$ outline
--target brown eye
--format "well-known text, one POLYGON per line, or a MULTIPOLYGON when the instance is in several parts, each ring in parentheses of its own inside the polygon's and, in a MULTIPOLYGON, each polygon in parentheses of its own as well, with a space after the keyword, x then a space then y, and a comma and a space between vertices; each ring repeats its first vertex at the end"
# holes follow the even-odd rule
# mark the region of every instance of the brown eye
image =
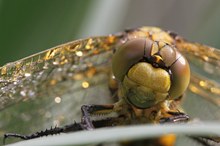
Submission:
POLYGON ((187 61, 180 53, 176 52, 176 59, 175 63, 172 64, 170 68, 172 73, 172 80, 171 87, 169 93, 172 99, 173 98, 179 98, 177 97, 181 96, 188 86, 190 79, 190 70, 189 65, 187 61))
POLYGON ((167 67, 171 66, 171 64, 175 62, 176 58, 176 50, 173 50, 175 49, 171 47, 167 45, 165 46, 160 50, 160 54, 163 59, 164 62, 167 67))
POLYGON ((131 66, 135 64, 143 58, 143 56, 150 56, 152 43, 154 43, 150 40, 145 38, 138 38, 140 39, 136 39, 130 40, 127 42, 120 48, 116 51, 113 57, 112 64, 113 73, 115 76, 119 81, 123 81, 124 78, 131 66))

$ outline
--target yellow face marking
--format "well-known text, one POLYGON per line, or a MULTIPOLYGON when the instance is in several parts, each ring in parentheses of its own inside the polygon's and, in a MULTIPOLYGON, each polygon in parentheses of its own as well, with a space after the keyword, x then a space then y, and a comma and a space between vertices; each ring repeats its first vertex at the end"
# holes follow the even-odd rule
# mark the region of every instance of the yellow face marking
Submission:
POLYGON ((163 93, 167 93, 169 91, 171 84, 170 76, 167 71, 164 70, 160 68, 154 68, 151 64, 143 62, 142 62, 135 65, 129 70, 128 75, 129 79, 130 79, 140 85, 150 88, 154 91, 163 93))

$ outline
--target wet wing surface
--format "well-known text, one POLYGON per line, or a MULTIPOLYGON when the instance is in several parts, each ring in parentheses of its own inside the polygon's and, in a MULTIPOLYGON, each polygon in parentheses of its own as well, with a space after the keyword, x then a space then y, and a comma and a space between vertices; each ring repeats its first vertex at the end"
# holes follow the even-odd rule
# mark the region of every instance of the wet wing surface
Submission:
POLYGON ((80 115, 81 115, 80 110, 81 105, 91 103, 112 103, 112 98, 108 87, 108 83, 110 68, 110 59, 112 55, 113 49, 118 41, 114 41, 118 37, 106 36, 108 37, 89 38, 91 39, 81 40, 62 45, 16 62, 8 64, 1 68, 1 91, 0 105, 1 111, 0 118, 2 119, 0 123, 1 127, 1 135, 7 131, 21 131, 25 133, 28 133, 55 125, 61 125, 71 123, 75 120, 79 121, 80 115))

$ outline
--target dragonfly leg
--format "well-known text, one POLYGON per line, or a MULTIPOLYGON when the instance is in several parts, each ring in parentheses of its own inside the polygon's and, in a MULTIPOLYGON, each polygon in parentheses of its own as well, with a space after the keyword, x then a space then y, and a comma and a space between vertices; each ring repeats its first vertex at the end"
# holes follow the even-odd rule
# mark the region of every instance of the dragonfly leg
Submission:
POLYGON ((58 134, 62 133, 66 133, 72 131, 78 131, 83 129, 81 123, 72 123, 74 124, 67 125, 63 127, 52 127, 49 129, 47 129, 44 131, 37 132, 29 135, 25 135, 14 133, 8 133, 4 134, 3 143, 4 145, 6 140, 8 138, 19 138, 23 140, 27 140, 36 138, 45 136, 58 134))
POLYGON ((83 129, 87 130, 91 130, 94 129, 94 126, 91 120, 91 115, 100 114, 104 114, 108 113, 113 112, 114 105, 84 105, 81 107, 82 115, 81 122, 83 126, 83 129))
MULTIPOLYGON (((76 123, 69 124, 62 127, 56 127, 48 129, 47 129, 44 131, 36 132, 32 134, 28 135, 24 135, 15 133, 8 133, 4 134, 3 143, 4 145, 6 141, 6 139, 11 138, 19 138, 23 140, 27 140, 36 138, 45 136, 58 134, 63 133, 75 132, 77 131, 84 130, 83 124, 74 122, 76 123)), ((92 121, 92 123, 96 129, 97 128, 106 127, 110 126, 119 125, 117 124, 121 122, 125 119, 122 117, 115 117, 111 118, 108 118, 100 120, 92 121)))
POLYGON ((178 123, 187 122, 189 120, 189 116, 187 114, 180 112, 174 112, 168 111, 167 113, 171 116, 169 117, 161 118, 160 121, 161 124, 166 123, 178 123))

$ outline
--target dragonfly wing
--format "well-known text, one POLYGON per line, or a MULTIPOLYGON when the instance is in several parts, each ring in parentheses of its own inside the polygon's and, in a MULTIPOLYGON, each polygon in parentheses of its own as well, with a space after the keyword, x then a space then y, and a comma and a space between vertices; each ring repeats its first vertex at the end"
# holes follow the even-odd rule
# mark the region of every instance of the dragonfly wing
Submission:
POLYGON ((111 65, 111 59, 113 51, 120 41, 119 42, 120 36, 114 35, 113 36, 98 37, 94 37, 82 40, 79 40, 62 45, 45 51, 6 65, 0 68, 1 77, 0 78, 0 110, 1 108, 0 119, 1 133, 9 132, 30 133, 44 129, 45 129, 53 125, 57 126, 71 123, 75 120, 79 122, 81 113, 81 105, 90 103, 97 104, 110 103, 113 101, 112 96, 108 87, 108 83, 111 65))
POLYGON ((197 43, 192 43, 185 40, 180 37, 177 41, 177 47, 182 54, 186 57, 190 64, 192 74, 191 75, 191 79, 190 84, 188 90, 186 94, 187 98, 184 103, 185 108, 190 115, 198 118, 202 120, 215 120, 219 121, 220 119, 220 63, 220 50, 215 48, 204 45, 197 43))

